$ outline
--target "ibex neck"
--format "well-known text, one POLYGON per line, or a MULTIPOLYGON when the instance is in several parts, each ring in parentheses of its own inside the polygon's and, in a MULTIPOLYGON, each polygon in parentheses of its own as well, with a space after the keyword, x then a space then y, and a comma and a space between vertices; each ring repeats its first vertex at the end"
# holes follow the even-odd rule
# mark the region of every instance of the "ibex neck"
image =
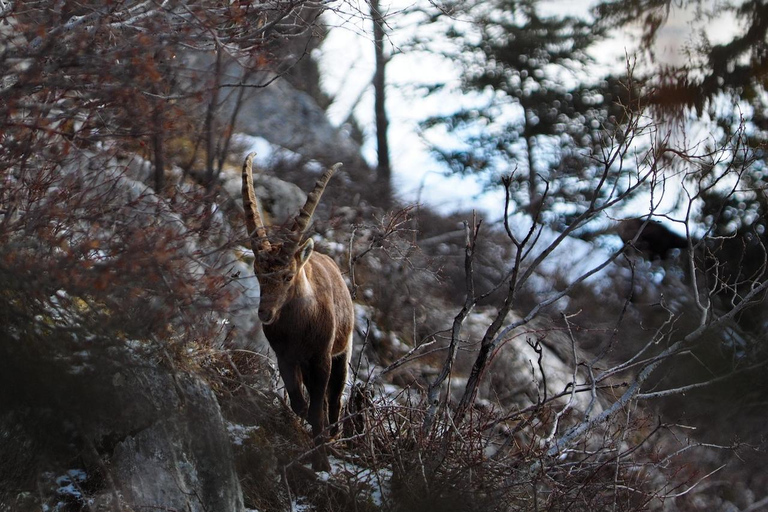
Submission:
POLYGON ((277 313, 277 317, 273 323, 264 326, 265 333, 272 344, 277 339, 295 336, 298 331, 314 324, 317 312, 317 295, 311 284, 310 279, 303 268, 294 280, 294 287, 290 296, 277 313))
POLYGON ((311 264, 307 264, 299 270, 299 272, 295 278, 294 285, 294 291, 293 296, 296 298, 304 298, 314 296, 314 291, 310 282, 310 277, 307 272, 312 270, 308 269, 311 264))
POLYGON ((314 309, 316 302, 316 292, 313 288, 311 281, 311 270, 308 276, 306 269, 310 265, 306 265, 299 272, 294 281, 294 287, 291 296, 281 309, 279 320, 295 322, 297 318, 308 319, 314 309))

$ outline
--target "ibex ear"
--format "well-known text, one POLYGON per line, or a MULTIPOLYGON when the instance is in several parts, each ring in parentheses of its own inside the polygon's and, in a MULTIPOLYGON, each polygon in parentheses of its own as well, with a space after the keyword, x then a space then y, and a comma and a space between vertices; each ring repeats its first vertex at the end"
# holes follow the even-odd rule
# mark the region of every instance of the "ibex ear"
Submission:
POLYGON ((313 239, 309 238, 301 245, 296 253, 297 262, 300 267, 304 265, 309 258, 312 253, 314 246, 313 239))

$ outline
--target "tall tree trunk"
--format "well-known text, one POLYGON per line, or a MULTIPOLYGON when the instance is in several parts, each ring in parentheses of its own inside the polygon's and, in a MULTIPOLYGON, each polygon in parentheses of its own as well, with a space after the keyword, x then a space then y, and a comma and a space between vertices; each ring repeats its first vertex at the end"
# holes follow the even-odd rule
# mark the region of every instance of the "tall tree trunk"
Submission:
POLYGON ((532 218, 536 218, 541 204, 541 200, 538 189, 538 177, 535 170, 535 162, 533 154, 534 146, 534 136, 526 136, 526 147, 528 170, 529 199, 528 212, 532 218))
POLYGON ((388 59, 384 53, 384 39, 386 35, 383 24, 384 20, 380 8, 380 0, 370 0, 371 17, 373 24, 373 28, 375 51, 375 72, 373 80, 375 99, 375 115, 377 146, 377 175, 376 180, 382 191, 386 193, 385 201, 389 201, 391 194, 391 170, 387 132, 389 122, 387 117, 386 106, 386 83, 385 70, 388 59))
POLYGON ((212 89, 210 102, 206 114, 205 123, 206 167, 205 186, 210 192, 214 182, 218 175, 215 168, 216 145, 215 122, 215 113, 218 108, 222 66, 222 54, 221 49, 217 44, 216 51, 216 56, 214 72, 214 83, 212 89))

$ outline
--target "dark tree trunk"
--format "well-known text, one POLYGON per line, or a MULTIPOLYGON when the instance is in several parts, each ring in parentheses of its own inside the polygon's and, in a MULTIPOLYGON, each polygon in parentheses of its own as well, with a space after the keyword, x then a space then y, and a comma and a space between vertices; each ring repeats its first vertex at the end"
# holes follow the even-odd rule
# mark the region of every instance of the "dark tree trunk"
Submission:
POLYGON ((380 187, 382 192, 386 192, 386 200, 389 200, 391 193, 391 169, 387 133, 389 123, 386 110, 386 83, 385 70, 388 59, 384 53, 384 39, 386 35, 383 25, 384 21, 380 8, 379 0, 371 0, 370 4, 374 35, 375 55, 375 72, 373 80, 375 99, 375 115, 377 146, 377 183, 380 187))
MULTIPOLYGON (((534 137, 530 136, 526 138, 528 171, 529 199, 528 212, 534 220, 536 218, 541 206, 541 198, 538 189, 538 177, 535 170, 535 163, 533 154, 534 148, 534 137)), ((525 131, 528 131, 527 126, 525 131)))
POLYGON ((211 99, 206 113, 205 126, 206 162, 206 169, 205 186, 210 191, 215 180, 219 176, 215 168, 216 146, 215 121, 215 115, 218 108, 220 84, 221 80, 222 62, 221 50, 217 45, 216 52, 216 57, 214 73, 214 81, 211 99))

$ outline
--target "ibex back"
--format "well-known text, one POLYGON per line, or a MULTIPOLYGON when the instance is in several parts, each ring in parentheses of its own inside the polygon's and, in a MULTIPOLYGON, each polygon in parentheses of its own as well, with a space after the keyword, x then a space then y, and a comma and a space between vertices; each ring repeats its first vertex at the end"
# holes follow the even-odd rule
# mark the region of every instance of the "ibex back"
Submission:
POLYGON ((245 158, 242 175, 242 188, 246 225, 254 255, 254 270, 260 285, 261 295, 258 313, 266 336, 277 357, 279 370, 295 413, 310 423, 315 441, 319 448, 313 463, 314 469, 327 469, 328 463, 322 449, 330 425, 332 435, 336 430, 341 408, 341 400, 347 377, 347 370, 352 344, 354 310, 351 298, 338 266, 330 257, 313 251, 314 244, 311 238, 302 241, 314 211, 327 184, 339 164, 326 171, 309 194, 306 203, 296 217, 290 230, 280 236, 268 237, 266 227, 260 216, 254 191, 252 173, 253 152, 245 158), (308 405, 301 386, 306 386, 309 397, 308 405))

